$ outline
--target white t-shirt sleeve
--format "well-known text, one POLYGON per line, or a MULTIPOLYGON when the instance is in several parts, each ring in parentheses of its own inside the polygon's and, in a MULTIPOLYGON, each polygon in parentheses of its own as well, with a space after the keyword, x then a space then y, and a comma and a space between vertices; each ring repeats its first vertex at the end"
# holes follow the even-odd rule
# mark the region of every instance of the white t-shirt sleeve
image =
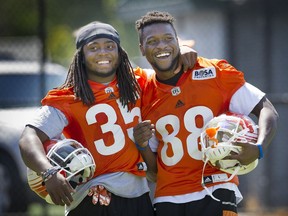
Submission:
POLYGON ((63 113, 59 110, 53 107, 49 106, 41 106, 43 107, 39 108, 33 118, 29 121, 27 125, 31 125, 39 129, 45 133, 50 139, 60 137, 64 128, 65 127, 66 127, 68 123, 67 119, 63 113))
POLYGON ((246 82, 242 87, 238 89, 232 97, 230 102, 229 109, 231 112, 240 113, 245 115, 249 115, 254 108, 265 95, 266 94, 254 86, 246 82))

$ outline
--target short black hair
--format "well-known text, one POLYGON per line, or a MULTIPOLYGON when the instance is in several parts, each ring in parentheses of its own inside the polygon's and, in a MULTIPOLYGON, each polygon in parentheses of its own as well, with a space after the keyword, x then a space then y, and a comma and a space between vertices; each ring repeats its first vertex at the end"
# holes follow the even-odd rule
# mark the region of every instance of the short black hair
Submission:
POLYGON ((156 23, 167 23, 171 25, 176 33, 173 23, 175 20, 175 19, 172 15, 167 12, 155 11, 152 11, 148 12, 138 20, 135 23, 136 30, 138 31, 139 35, 139 40, 142 45, 142 36, 143 28, 149 25, 156 23))

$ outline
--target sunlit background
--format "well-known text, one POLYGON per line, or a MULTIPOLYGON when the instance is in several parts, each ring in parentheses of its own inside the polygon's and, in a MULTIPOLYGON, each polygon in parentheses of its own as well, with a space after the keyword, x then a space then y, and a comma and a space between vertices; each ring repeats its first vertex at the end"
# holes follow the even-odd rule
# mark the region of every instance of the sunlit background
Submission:
POLYGON ((245 73, 246 80, 266 92, 269 98, 274 104, 280 115, 280 119, 278 133, 265 156, 254 171, 244 176, 240 176, 240 189, 243 193, 244 199, 239 206, 240 216, 253 215, 288 215, 288 188, 287 184, 288 174, 288 163, 287 154, 288 150, 287 127, 286 123, 288 119, 288 62, 287 58, 288 42, 288 0, 144 0, 21 0, 0 0, 0 180, 0 215, 64 215, 63 208, 58 208, 47 206, 31 193, 26 182, 26 169, 21 160, 18 148, 18 140, 27 118, 32 115, 33 111, 39 104, 42 96, 46 94, 47 90, 61 84, 65 78, 68 66, 75 51, 75 40, 73 33, 80 27, 92 21, 99 21, 106 22, 114 26, 120 34, 122 45, 127 52, 134 65, 146 68, 150 67, 139 51, 137 34, 135 28, 135 21, 150 10, 160 10, 170 12, 176 19, 176 27, 180 38, 184 40, 194 40, 194 47, 201 56, 212 58, 224 58, 237 68, 245 73))

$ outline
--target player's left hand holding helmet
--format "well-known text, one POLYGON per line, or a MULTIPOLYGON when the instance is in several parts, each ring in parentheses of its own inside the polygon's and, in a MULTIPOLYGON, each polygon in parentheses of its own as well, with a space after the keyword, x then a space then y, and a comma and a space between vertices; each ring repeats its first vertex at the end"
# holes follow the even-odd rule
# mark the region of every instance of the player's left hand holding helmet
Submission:
MULTIPOLYGON (((93 157, 90 152, 79 143, 75 140, 71 139, 65 139, 61 140, 50 140, 44 143, 44 148, 48 159, 53 167, 57 169, 66 179, 71 185, 75 189, 79 185, 84 183, 88 181, 93 177, 96 166, 93 157)), ((44 183, 42 177, 32 170, 28 168, 27 173, 28 183, 31 189, 38 195, 49 203, 54 204, 52 201, 50 196, 47 191, 44 183)))
POLYGON ((258 127, 253 120, 249 117, 244 115, 228 112, 210 120, 206 126, 201 134, 201 138, 202 158, 206 165, 207 162, 225 172, 229 173, 233 176, 237 174, 240 175, 246 174, 250 172, 255 169, 258 163, 258 159, 247 165, 243 165, 237 160, 224 159, 231 155, 238 154, 242 151, 242 147, 238 145, 233 145, 236 143, 243 143, 256 144, 258 135, 258 127))

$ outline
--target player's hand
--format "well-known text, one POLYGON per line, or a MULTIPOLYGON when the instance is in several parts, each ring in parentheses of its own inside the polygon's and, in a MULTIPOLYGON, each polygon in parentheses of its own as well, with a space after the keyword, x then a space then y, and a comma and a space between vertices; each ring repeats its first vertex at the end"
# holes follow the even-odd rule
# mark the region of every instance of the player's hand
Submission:
POLYGON ((154 126, 153 123, 152 125, 150 120, 146 120, 146 121, 141 122, 137 125, 134 127, 133 132, 134 138, 136 143, 141 147, 146 147, 148 144, 148 140, 152 137, 155 132, 154 126))
POLYGON ((192 69, 194 66, 197 60, 198 54, 195 50, 187 46, 183 45, 184 46, 180 46, 180 51, 181 55, 179 61, 179 65, 177 69, 176 69, 174 73, 176 74, 177 73, 180 71, 182 66, 185 73, 188 69, 192 69))
POLYGON ((256 160, 259 156, 259 152, 258 148, 255 144, 246 142, 246 143, 237 142, 232 145, 240 146, 242 149, 239 154, 234 154, 226 157, 223 159, 235 159, 239 161, 241 165, 247 165, 251 163, 256 160))
POLYGON ((96 185, 98 186, 93 186, 89 189, 88 196, 92 196, 92 203, 95 205, 99 202, 100 205, 103 205, 108 206, 110 204, 111 198, 111 193, 102 185, 96 185))
POLYGON ((45 185, 46 189, 50 196, 52 200, 56 205, 60 205, 62 206, 66 205, 69 206, 73 200, 72 196, 71 194, 75 192, 75 191, 70 184, 65 178, 63 175, 58 172, 45 182, 45 185))

